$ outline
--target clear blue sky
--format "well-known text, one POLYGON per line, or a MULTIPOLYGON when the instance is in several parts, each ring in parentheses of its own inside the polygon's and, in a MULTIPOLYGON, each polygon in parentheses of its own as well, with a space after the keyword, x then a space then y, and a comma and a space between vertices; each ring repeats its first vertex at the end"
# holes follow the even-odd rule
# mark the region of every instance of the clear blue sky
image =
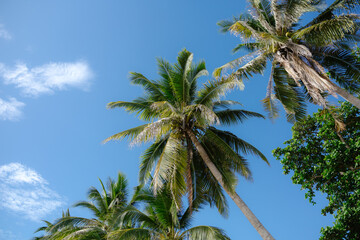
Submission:
MULTIPOLYGON (((240 40, 234 36, 219 33, 216 23, 246 11, 245 0, 229 1, 122 0, 94 1, 87 0, 23 1, 8 0, 0 2, 0 191, 0 240, 20 240, 34 237, 33 231, 42 225, 39 219, 53 220, 61 215, 61 211, 79 200, 85 200, 87 189, 91 186, 99 187, 98 178, 115 177, 119 170, 127 174, 131 187, 137 186, 139 157, 146 146, 129 148, 127 141, 101 144, 102 140, 113 134, 139 124, 137 118, 121 110, 108 110, 104 107, 109 102, 117 100, 131 100, 143 93, 140 88, 130 85, 127 77, 129 71, 137 71, 153 79, 157 78, 155 57, 163 57, 171 62, 175 61, 178 52, 185 47, 194 54, 196 60, 205 59, 209 72, 236 57, 230 51, 240 40)), ((332 216, 324 217, 319 213, 325 202, 323 197, 318 198, 319 205, 313 206, 305 199, 300 187, 292 184, 289 176, 283 175, 281 164, 272 157, 271 151, 291 137, 291 127, 283 116, 273 123, 269 120, 250 120, 244 124, 228 129, 257 147, 269 158, 271 168, 260 160, 249 157, 254 180, 250 182, 241 179, 236 190, 276 239, 293 240, 318 239, 321 227, 331 224, 332 216)), ((232 239, 260 239, 257 233, 234 204, 229 201, 231 211, 228 219, 222 218, 215 209, 206 208, 196 215, 194 224, 213 225, 223 228, 232 239)), ((242 102, 245 109, 264 113, 260 100, 264 98, 269 72, 262 76, 257 76, 245 83, 245 91, 233 91, 227 98, 242 102)), ((70 208, 72 215, 88 216, 83 210, 70 208)))

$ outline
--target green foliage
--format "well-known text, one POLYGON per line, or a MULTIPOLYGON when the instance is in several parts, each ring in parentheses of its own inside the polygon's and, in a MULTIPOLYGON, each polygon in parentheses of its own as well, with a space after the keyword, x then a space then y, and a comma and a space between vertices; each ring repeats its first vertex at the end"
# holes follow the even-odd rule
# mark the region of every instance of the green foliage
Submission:
POLYGON ((155 195, 153 190, 144 188, 139 191, 133 199, 134 200, 134 204, 127 207, 121 215, 121 221, 133 223, 133 227, 114 231, 109 235, 109 239, 124 240, 134 239, 135 240, 141 239, 146 240, 154 239, 189 240, 207 239, 212 240, 229 240, 229 238, 221 229, 211 226, 198 226, 191 228, 192 217, 191 212, 200 210, 205 201, 205 199, 199 196, 192 201, 192 210, 188 207, 179 211, 176 206, 176 201, 172 198, 172 194, 170 188, 164 188, 155 195), (144 206, 140 209, 134 205, 144 206))
MULTIPOLYGON (((352 52, 352 48, 359 39, 358 31, 359 27, 359 14, 352 13, 359 7, 360 2, 356 0, 336 0, 328 7, 324 9, 325 2, 321 0, 249 0, 250 8, 250 14, 243 14, 230 20, 218 22, 222 32, 229 32, 240 38, 242 42, 235 47, 232 51, 246 50, 248 53, 216 69, 212 74, 216 77, 224 77, 239 80, 248 79, 255 74, 263 74, 268 62, 272 62, 272 71, 263 105, 270 118, 275 118, 279 116, 278 102, 282 105, 286 112, 288 121, 292 122, 297 121, 306 116, 306 101, 327 107, 326 98, 328 94, 345 94, 331 82, 329 77, 334 80, 343 88, 355 95, 360 93, 360 63, 352 52), (304 26, 299 26, 302 16, 309 12, 317 12, 318 16, 304 26), (230 69, 229 75, 223 73, 230 69), (332 74, 325 75, 326 71, 332 74)), ((360 102, 352 103, 359 108, 360 102)), ((353 99, 347 101, 357 101, 353 99)))
POLYGON ((145 95, 130 102, 117 101, 109 103, 107 108, 125 108, 128 112, 138 114, 140 119, 152 122, 115 134, 104 141, 120 140, 126 137, 134 143, 141 143, 149 141, 154 141, 145 151, 141 158, 139 179, 142 185, 151 180, 154 192, 160 191, 165 187, 169 187, 177 209, 181 209, 183 196, 188 195, 189 205, 197 195, 204 197, 210 205, 215 205, 221 214, 226 216, 228 207, 221 187, 200 156, 189 136, 189 132, 195 135, 198 140, 207 151, 210 159, 219 170, 227 189, 233 192, 237 182, 237 173, 249 179, 251 175, 246 160, 241 154, 251 154, 267 161, 264 155, 252 145, 230 133, 214 128, 216 124, 231 125, 240 123, 252 117, 264 118, 261 114, 241 109, 234 109, 230 107, 239 103, 235 101, 221 99, 227 91, 236 88, 243 88, 242 82, 232 78, 221 78, 207 82, 199 89, 197 85, 198 78, 207 74, 204 60, 193 64, 193 54, 185 49, 180 52, 176 64, 171 64, 163 59, 158 59, 158 72, 160 76, 160 80, 150 80, 139 73, 131 73, 130 81, 143 87, 145 91, 145 95))
POLYGON ((311 203, 315 204, 314 199, 317 191, 326 193, 329 204, 322 210, 322 214, 334 214, 335 219, 334 226, 321 229, 323 240, 337 240, 342 239, 351 240, 360 239, 360 110, 345 102, 338 108, 332 108, 328 110, 319 111, 301 121, 297 122, 293 127, 293 138, 285 142, 286 148, 276 148, 273 153, 276 158, 281 161, 285 174, 293 173, 292 180, 294 184, 300 184, 302 189, 308 190, 305 195, 311 203), (339 119, 346 125, 346 129, 342 131, 337 130, 339 123, 339 119))
POLYGON ((129 227, 129 223, 119 225, 118 217, 128 205, 128 184, 125 175, 119 173, 116 181, 110 178, 108 179, 106 188, 100 178, 99 180, 103 191, 100 191, 94 187, 91 187, 88 192, 88 197, 89 201, 80 201, 73 206, 78 207, 83 207, 91 211, 95 218, 87 218, 70 216, 69 211, 63 213, 61 218, 57 219, 53 224, 47 221, 44 221, 48 226, 39 228, 36 232, 43 231, 45 232, 44 236, 35 238, 33 239, 52 240, 77 240, 94 239, 103 240, 107 239, 107 235, 111 232, 119 228, 125 228, 129 227))
POLYGON ((170 188, 164 188, 155 195, 153 190, 146 187, 138 186, 135 190, 132 200, 128 203, 127 196, 127 181, 123 174, 119 174, 117 181, 110 179, 106 188, 100 180, 103 191, 102 193, 92 186, 88 192, 88 197, 91 202, 83 201, 74 205, 84 207, 90 210, 94 214, 95 218, 86 218, 70 216, 69 210, 53 223, 45 221, 46 225, 37 229, 36 232, 45 232, 44 236, 32 238, 35 240, 131 240, 150 240, 154 239, 175 240, 196 240, 200 239, 219 240, 230 240, 223 230, 212 226, 198 226, 191 229, 192 214, 190 213, 199 211, 207 201, 207 195, 200 191, 196 198, 192 200, 191 209, 189 207, 178 210, 176 203, 170 188))

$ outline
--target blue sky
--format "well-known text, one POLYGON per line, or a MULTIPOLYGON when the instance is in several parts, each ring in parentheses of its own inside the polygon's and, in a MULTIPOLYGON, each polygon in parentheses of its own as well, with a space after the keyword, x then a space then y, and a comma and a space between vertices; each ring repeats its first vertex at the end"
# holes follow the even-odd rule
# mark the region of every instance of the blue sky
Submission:
MULTIPOLYGON (((139 157, 146 146, 129 147, 128 142, 112 142, 102 145, 101 141, 113 134, 140 124, 137 118, 121 110, 106 110, 106 103, 118 100, 131 100, 142 94, 142 89, 129 84, 127 77, 129 71, 139 72, 152 79, 157 79, 156 57, 162 57, 173 63, 179 51, 185 47, 194 54, 195 60, 205 59, 209 72, 236 57, 230 51, 239 41, 237 37, 219 33, 216 23, 246 11, 246 1, 202 1, 146 0, 119 1, 61 0, 51 1, 2 1, 0 11, 0 218, 0 239, 16 240, 33 238, 35 229, 42 226, 41 219, 52 221, 75 202, 86 199, 86 190, 91 186, 99 187, 98 178, 116 177, 118 170, 126 174, 132 187, 137 186, 139 157)), ((283 115, 273 123, 269 120, 252 119, 245 123, 228 129, 257 147, 269 158, 271 168, 260 160, 248 157, 254 180, 249 182, 241 178, 237 190, 240 195, 276 239, 318 239, 321 227, 331 224, 332 216, 323 217, 319 212, 325 203, 324 197, 317 198, 319 205, 313 206, 305 199, 300 187, 291 183, 290 177, 282 174, 281 164, 272 157, 271 151, 291 137, 291 127, 283 115)), ((194 224, 213 225, 223 228, 232 239, 261 239, 235 205, 229 201, 231 210, 228 219, 222 218, 215 209, 206 208, 196 215, 194 224)), ((263 76, 257 76, 246 82, 244 91, 235 91, 228 95, 228 99, 240 101, 245 109, 264 113, 260 100, 264 98, 269 74, 268 70, 263 76)), ((88 216, 85 210, 70 208, 72 215, 88 216)))

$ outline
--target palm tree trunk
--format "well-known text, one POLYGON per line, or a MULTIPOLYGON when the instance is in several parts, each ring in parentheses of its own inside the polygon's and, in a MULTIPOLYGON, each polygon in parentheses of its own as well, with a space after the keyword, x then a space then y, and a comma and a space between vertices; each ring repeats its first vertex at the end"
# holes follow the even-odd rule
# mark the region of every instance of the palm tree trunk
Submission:
POLYGON ((360 99, 351 94, 342 88, 337 85, 333 83, 332 85, 333 85, 335 92, 346 100, 359 109, 360 109, 360 99))
POLYGON ((275 240, 272 236, 265 228, 262 224, 248 207, 245 203, 236 192, 229 191, 225 186, 221 174, 209 157, 207 153, 192 131, 187 129, 187 133, 195 146, 200 155, 211 172, 223 188, 240 209, 253 226, 264 240, 275 240))

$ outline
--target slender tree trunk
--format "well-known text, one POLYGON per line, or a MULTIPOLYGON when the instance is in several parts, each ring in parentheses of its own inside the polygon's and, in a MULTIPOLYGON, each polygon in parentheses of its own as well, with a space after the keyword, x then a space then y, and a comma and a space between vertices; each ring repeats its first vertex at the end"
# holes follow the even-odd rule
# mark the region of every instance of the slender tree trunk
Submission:
POLYGON ((335 92, 346 100, 359 109, 360 109, 360 99, 351 94, 337 85, 333 83, 333 86, 335 90, 335 92))
POLYGON ((262 224, 248 207, 245 203, 239 196, 236 192, 232 192, 225 188, 224 182, 221 174, 209 157, 207 153, 192 131, 188 130, 187 131, 188 134, 195 146, 200 155, 211 172, 223 188, 240 209, 253 226, 264 240, 275 240, 272 236, 265 228, 262 224))
POLYGON ((187 160, 187 167, 186 172, 187 170, 186 177, 186 182, 188 190, 188 199, 190 212, 192 213, 193 201, 194 194, 192 177, 191 170, 191 166, 193 159, 193 148, 191 142, 191 140, 187 134, 186 135, 186 139, 188 159, 187 160))

